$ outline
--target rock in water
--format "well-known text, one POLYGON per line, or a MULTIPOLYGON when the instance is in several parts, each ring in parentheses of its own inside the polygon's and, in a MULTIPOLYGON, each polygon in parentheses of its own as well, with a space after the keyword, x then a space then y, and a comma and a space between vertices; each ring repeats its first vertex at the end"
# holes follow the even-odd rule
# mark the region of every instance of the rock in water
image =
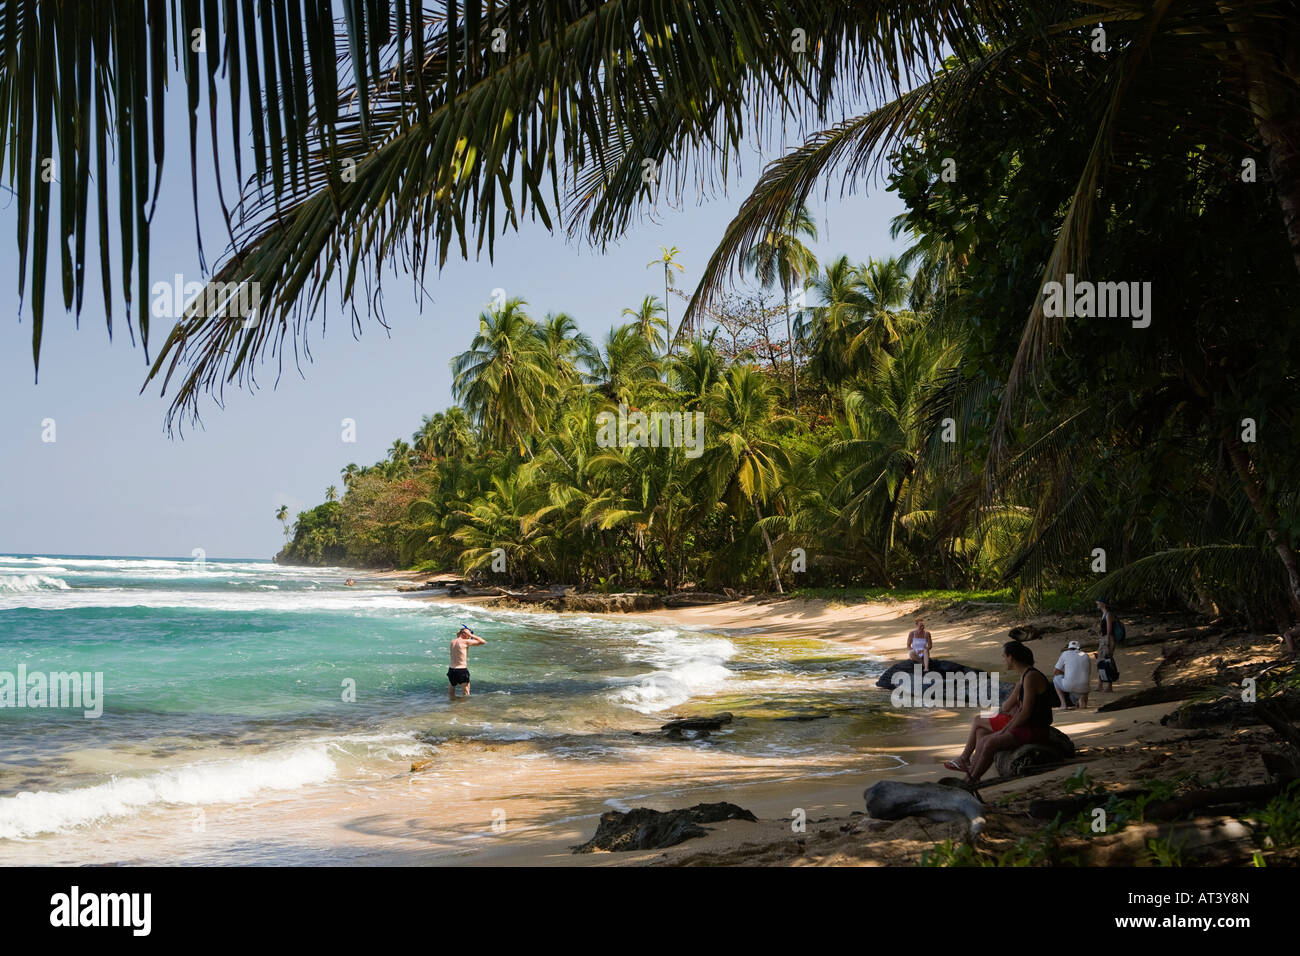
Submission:
POLYGON ((969 822, 971 840, 975 839, 982 830, 985 822, 982 803, 968 790, 932 783, 909 783, 897 781, 881 781, 866 789, 864 795, 868 814, 875 819, 897 820, 912 816, 923 816, 930 820, 945 821, 963 819, 969 822))
POLYGON ((706 835, 708 831, 698 824, 737 819, 757 822, 757 818, 749 811, 729 803, 721 802, 662 812, 644 808, 637 808, 627 812, 611 811, 602 814, 596 833, 587 843, 571 848, 573 853, 589 853, 597 850, 616 851, 629 851, 667 848, 689 839, 706 835))

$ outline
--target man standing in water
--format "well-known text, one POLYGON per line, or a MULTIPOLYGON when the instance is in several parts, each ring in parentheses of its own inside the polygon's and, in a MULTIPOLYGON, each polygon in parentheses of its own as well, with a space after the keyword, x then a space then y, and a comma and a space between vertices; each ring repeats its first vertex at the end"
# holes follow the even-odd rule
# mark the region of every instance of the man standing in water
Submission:
POLYGON ((472 646, 483 645, 487 642, 475 634, 467 626, 463 625, 450 645, 450 666, 447 672, 449 683, 449 699, 455 699, 457 686, 464 685, 464 697, 470 696, 470 674, 468 668, 468 649, 472 646))

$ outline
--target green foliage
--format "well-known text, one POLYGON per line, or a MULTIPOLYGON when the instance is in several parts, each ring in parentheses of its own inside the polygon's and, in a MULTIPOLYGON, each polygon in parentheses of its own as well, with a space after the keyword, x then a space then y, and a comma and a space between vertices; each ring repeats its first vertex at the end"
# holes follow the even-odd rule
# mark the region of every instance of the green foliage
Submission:
POLYGON ((342 508, 338 502, 327 502, 307 511, 300 512, 294 526, 293 537, 282 553, 279 559, 282 563, 314 565, 340 565, 346 563, 348 550, 343 531, 342 508))
POLYGON ((1176 839, 1172 836, 1164 838, 1152 838, 1147 841, 1147 848, 1153 863, 1163 867, 1180 867, 1184 865, 1182 854, 1187 842, 1188 838, 1176 839))
POLYGON ((1300 781, 1294 781, 1264 808, 1250 815, 1248 819, 1254 829, 1254 835, 1257 843, 1277 848, 1300 846, 1300 781))
POLYGON ((1031 835, 1019 838, 1014 845, 996 854, 976 849, 971 843, 946 840, 923 852, 918 865, 929 867, 1010 867, 1081 866, 1078 854, 1064 852, 1061 837, 1069 832, 1058 820, 1031 835))

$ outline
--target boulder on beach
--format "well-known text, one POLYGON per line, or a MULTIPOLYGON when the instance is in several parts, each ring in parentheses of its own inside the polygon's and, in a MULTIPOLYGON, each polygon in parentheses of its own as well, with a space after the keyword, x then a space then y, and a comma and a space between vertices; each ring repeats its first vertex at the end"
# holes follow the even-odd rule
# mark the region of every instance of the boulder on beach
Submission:
POLYGON ((749 811, 731 803, 696 804, 691 808, 666 811, 637 808, 627 812, 611 811, 602 814, 596 833, 589 842, 571 848, 574 854, 589 853, 599 850, 616 852, 660 849, 676 845, 688 839, 704 836, 709 832, 699 824, 735 819, 757 822, 757 818, 749 811))
MULTIPOLYGON (((921 665, 910 660, 894 663, 879 676, 875 686, 892 691, 896 687, 894 675, 901 673, 907 676, 914 676, 916 670, 921 665)), ((930 664, 930 671, 926 674, 935 673, 945 678, 949 675, 981 674, 987 673, 971 666, 948 660, 932 658, 930 664)), ((999 680, 998 703, 1003 702, 1014 687, 1014 683, 999 680)))
POLYGON ((982 802, 968 790, 936 783, 912 783, 892 780, 878 782, 865 790, 863 794, 868 814, 873 818, 884 820, 899 820, 912 816, 919 816, 938 821, 964 820, 968 822, 972 839, 978 836, 985 823, 982 802))
POLYGON ((1074 744, 1068 736, 1055 727, 1048 727, 1048 742, 1044 744, 1027 744, 1013 750, 1006 750, 998 752, 995 757, 995 767, 999 775, 1003 777, 1021 776, 1034 769, 1055 766, 1073 759, 1075 752, 1074 744))
MULTIPOLYGON (((895 686, 893 678, 896 673, 912 674, 914 669, 920 665, 910 660, 903 660, 892 665, 877 679, 876 686, 887 689, 891 689, 895 686)), ((979 669, 953 661, 932 658, 930 664, 930 672, 936 672, 940 674, 957 673, 961 674, 970 673, 979 673, 979 669)))

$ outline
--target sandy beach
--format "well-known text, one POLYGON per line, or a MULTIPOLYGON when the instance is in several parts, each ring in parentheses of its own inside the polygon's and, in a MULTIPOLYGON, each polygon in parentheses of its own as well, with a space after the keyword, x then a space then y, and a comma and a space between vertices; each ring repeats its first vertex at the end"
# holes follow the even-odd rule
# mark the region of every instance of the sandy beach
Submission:
MULTIPOLYGON (((880 779, 935 781, 952 774, 940 764, 961 750, 973 711, 927 711, 903 714, 891 730, 871 735, 871 759, 729 761, 688 746, 657 763, 551 768, 530 765, 529 792, 485 793, 459 808, 471 829, 455 859, 459 863, 494 865, 705 865, 910 864, 938 841, 962 837, 962 827, 914 818, 891 823, 864 820, 863 788, 880 779), (573 855, 569 848, 590 839, 601 811, 637 807, 665 810, 721 800, 750 809, 759 822, 728 821, 707 826, 708 835, 664 850, 573 855), (510 808, 503 826, 494 832, 469 823, 487 817, 484 806, 495 798, 510 808), (796 832, 791 822, 797 813, 806 817, 806 832, 796 832)), ((1060 796, 1062 781, 1082 767, 1100 784, 1132 785, 1157 767, 1185 774, 1225 772, 1238 784, 1263 782, 1265 777, 1248 739, 1207 742, 1205 732, 1164 727, 1159 720, 1179 705, 1165 702, 1099 714, 1097 707, 1148 687, 1164 658, 1160 641, 1124 649, 1120 655, 1121 677, 1111 694, 1092 693, 1089 708, 1055 712, 1055 725, 1074 741, 1078 755, 1068 765, 1034 776, 981 788, 982 799, 993 806, 1040 793, 1060 796)), ((636 616, 722 635, 758 636, 776 643, 811 639, 834 642, 878 661, 898 661, 917 603, 833 604, 823 600, 747 600, 636 616)), ((935 637, 935 656, 997 671, 1009 629, 1023 622, 1011 608, 986 607, 926 611, 935 637)), ((1052 617, 1061 630, 1030 642, 1038 666, 1049 674, 1058 654, 1072 638, 1094 647, 1093 622, 1083 615, 1052 617)), ((383 862, 447 862, 444 846, 383 862)), ((704 715, 716 709, 708 701, 693 701, 662 717, 704 715)), ((1140 624, 1130 628, 1130 641, 1148 637, 1140 624)))

